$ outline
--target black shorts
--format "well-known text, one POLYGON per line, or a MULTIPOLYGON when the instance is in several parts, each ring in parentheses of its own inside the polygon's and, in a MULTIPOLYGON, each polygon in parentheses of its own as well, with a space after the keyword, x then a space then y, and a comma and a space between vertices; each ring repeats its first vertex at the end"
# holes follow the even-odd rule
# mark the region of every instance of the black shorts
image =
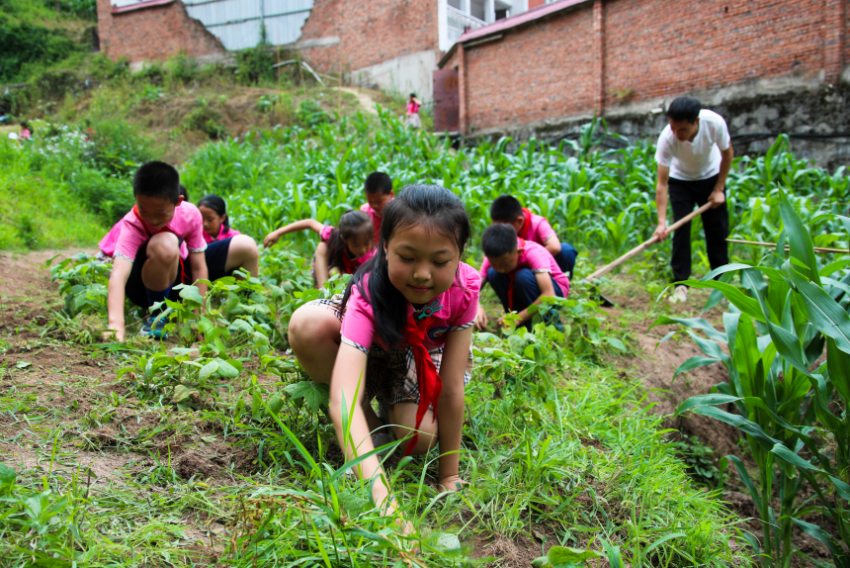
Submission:
MULTIPOLYGON (((139 248, 134 260, 130 275, 125 286, 125 295, 134 304, 144 308, 151 307, 142 279, 142 268, 147 258, 146 251, 147 242, 139 248)), ((233 274, 232 270, 228 272, 225 270, 230 244, 232 237, 208 244, 204 252, 210 281, 233 274)), ((190 284, 194 282, 190 260, 180 259, 176 278, 171 287, 168 298, 173 301, 179 301, 179 291, 173 287, 181 283, 190 284)))

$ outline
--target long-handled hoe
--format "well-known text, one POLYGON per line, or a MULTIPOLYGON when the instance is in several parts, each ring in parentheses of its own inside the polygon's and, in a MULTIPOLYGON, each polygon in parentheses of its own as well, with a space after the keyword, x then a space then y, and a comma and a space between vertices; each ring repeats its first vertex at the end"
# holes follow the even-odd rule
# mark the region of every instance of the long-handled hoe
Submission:
MULTIPOLYGON (((594 281, 604 274, 615 268, 645 250, 645 249, 659 241, 658 237, 654 235, 653 236, 624 254, 615 260, 599 269, 584 279, 583 283, 590 284, 593 288, 594 292, 601 300, 602 305, 606 307, 612 307, 615 305, 612 301, 601 294, 598 290, 598 286, 594 284, 594 281)), ((675 231, 683 225, 689 222, 694 218, 711 208, 711 203, 706 203, 700 207, 674 223, 669 228, 670 231, 675 231)))

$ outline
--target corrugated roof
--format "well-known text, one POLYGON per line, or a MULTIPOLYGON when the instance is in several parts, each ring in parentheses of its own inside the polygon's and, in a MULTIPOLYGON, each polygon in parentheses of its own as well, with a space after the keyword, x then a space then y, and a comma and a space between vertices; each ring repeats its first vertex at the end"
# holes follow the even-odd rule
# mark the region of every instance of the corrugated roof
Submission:
POLYGON ((441 68, 451 58, 459 44, 464 44, 513 29, 561 11, 591 2, 593 0, 560 0, 550 4, 544 5, 476 29, 465 32, 440 59, 437 67, 441 68))

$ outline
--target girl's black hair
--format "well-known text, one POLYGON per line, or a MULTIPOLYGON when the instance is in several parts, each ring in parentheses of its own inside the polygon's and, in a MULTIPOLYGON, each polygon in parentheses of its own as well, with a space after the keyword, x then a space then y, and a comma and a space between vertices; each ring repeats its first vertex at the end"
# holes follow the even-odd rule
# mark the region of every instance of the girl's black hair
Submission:
POLYGON ((230 228, 229 221, 226 212, 226 203, 222 198, 214 194, 209 194, 202 198, 198 203, 198 207, 203 206, 207 207, 220 216, 224 217, 223 226, 228 229, 230 228))
POLYGON ((343 299, 343 311, 351 293, 352 286, 357 285, 361 294, 369 298, 373 308, 377 336, 388 346, 394 347, 403 345, 407 315, 407 301, 399 290, 394 287, 389 280, 387 258, 384 246, 391 238, 394 232, 418 225, 426 225, 437 233, 452 238, 461 254, 470 235, 470 223, 461 200, 445 188, 435 185, 416 185, 406 186, 383 210, 380 237, 376 255, 357 270, 347 287, 343 299), (370 274, 367 295, 362 282, 366 273, 370 274))
POLYGON ((340 219, 337 227, 332 230, 328 245, 329 268, 335 267, 341 271, 344 269, 343 255, 349 255, 344 241, 366 234, 371 234, 373 230, 372 222, 368 215, 361 211, 349 210, 342 215, 340 219))

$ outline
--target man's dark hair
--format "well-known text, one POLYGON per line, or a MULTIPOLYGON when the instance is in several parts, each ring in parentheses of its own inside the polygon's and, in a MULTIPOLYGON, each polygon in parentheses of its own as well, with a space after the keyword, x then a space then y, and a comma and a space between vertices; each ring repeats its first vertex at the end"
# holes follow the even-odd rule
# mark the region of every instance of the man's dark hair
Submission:
POLYGON ((520 202, 513 196, 505 194, 495 199, 490 208, 490 216, 492 221, 498 223, 512 223, 514 220, 523 215, 522 206, 520 202))
POLYGON ((374 195, 379 193, 387 195, 393 191, 392 181, 389 175, 385 173, 376 171, 369 174, 366 179, 364 187, 366 193, 374 195))
POLYGON ((133 180, 134 195, 141 195, 153 197, 163 197, 175 204, 179 202, 180 188, 179 174, 174 167, 166 163, 158 161, 153 161, 143 164, 137 171, 133 180))
POLYGON ((678 97, 671 102, 666 112, 666 116, 673 121, 686 121, 690 123, 694 123, 698 117, 702 107, 700 101, 694 98, 684 96, 678 97))
POLYGON ((482 247, 485 255, 489 258, 498 258, 517 249, 518 244, 518 240, 516 232, 513 226, 508 224, 497 223, 490 226, 485 230, 482 236, 482 247))

